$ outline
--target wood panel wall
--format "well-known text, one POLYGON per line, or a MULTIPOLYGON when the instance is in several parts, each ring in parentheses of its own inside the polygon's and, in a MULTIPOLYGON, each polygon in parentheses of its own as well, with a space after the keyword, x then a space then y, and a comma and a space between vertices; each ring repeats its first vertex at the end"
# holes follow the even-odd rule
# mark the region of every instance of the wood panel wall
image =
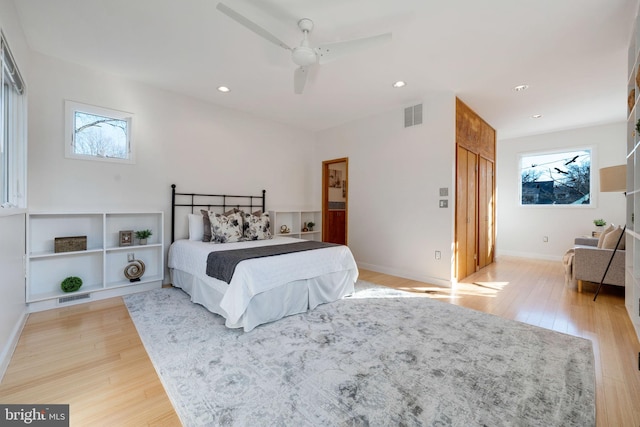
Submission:
POLYGON ((495 153, 496 131, 476 113, 459 99, 456 98, 456 144, 470 151, 495 163, 495 153))

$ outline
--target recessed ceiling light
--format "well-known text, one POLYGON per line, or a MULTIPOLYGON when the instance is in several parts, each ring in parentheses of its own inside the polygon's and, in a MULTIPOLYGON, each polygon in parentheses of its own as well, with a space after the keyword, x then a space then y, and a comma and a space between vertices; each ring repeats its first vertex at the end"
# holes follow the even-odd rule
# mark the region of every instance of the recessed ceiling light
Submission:
POLYGON ((543 114, 536 114, 534 115, 533 115, 530 117, 536 119, 544 117, 541 115, 543 114))
POLYGON ((515 88, 513 89, 518 92, 523 91, 529 88, 529 86, 525 84, 524 84, 513 87, 515 88))
POLYGON ((228 87, 224 86, 220 86, 216 89, 219 91, 225 93, 230 92, 230 89, 228 87))
POLYGON ((394 88, 400 88, 405 86, 406 84, 406 82, 402 81, 396 81, 393 85, 394 88))

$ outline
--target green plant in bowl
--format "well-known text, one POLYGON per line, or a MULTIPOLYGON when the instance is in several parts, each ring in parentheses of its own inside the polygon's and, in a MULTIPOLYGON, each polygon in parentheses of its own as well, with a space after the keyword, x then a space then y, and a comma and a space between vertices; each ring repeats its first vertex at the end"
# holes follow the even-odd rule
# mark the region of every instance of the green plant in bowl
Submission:
POLYGON ((73 292, 78 290, 82 286, 83 282, 81 278, 75 276, 71 276, 64 279, 61 284, 61 289, 65 292, 73 292))

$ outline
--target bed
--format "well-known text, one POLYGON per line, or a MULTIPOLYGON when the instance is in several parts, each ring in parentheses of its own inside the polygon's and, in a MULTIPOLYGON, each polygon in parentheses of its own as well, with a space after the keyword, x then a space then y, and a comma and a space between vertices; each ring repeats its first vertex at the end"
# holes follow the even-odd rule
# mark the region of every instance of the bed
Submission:
POLYGON ((352 293, 358 276, 358 270, 352 254, 348 247, 343 245, 331 245, 272 256, 262 256, 239 261, 230 279, 212 277, 206 271, 211 269, 210 258, 229 254, 238 255, 242 252, 270 251, 314 244, 302 239, 283 237, 271 238, 271 231, 263 226, 268 223, 268 214, 265 209, 266 191, 259 196, 218 195, 176 192, 175 183, 172 187, 172 205, 171 244, 169 250, 168 265, 173 286, 180 288, 188 294, 192 301, 225 318, 225 325, 230 328, 242 328, 247 332, 259 325, 277 320, 283 317, 304 312, 325 303, 337 300, 352 293), (225 235, 225 230, 219 232, 217 220, 233 224, 236 212, 243 218, 243 235, 236 239, 225 235), (261 227, 255 234, 252 221, 258 222, 261 227), (209 238, 214 242, 202 241, 209 238))

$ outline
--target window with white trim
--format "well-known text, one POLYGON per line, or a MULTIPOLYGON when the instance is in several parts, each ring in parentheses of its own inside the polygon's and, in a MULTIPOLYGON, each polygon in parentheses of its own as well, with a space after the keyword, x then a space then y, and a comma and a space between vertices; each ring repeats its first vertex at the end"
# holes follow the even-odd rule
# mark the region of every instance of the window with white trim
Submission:
POLYGON ((27 111, 26 104, 25 85, 7 42, 4 34, 0 32, 0 61, 1 71, 0 82, 1 86, 0 101, 0 188, 0 205, 2 209, 21 208, 26 208, 26 164, 27 148, 26 125, 27 111))
POLYGON ((70 158, 128 163, 135 163, 131 134, 132 114, 126 112, 70 101, 65 101, 66 118, 65 133, 65 156, 70 158))
POLYGON ((591 174, 592 158, 591 149, 578 149, 580 150, 545 152, 520 155, 520 199, 521 205, 561 205, 592 206, 591 187, 591 174))

